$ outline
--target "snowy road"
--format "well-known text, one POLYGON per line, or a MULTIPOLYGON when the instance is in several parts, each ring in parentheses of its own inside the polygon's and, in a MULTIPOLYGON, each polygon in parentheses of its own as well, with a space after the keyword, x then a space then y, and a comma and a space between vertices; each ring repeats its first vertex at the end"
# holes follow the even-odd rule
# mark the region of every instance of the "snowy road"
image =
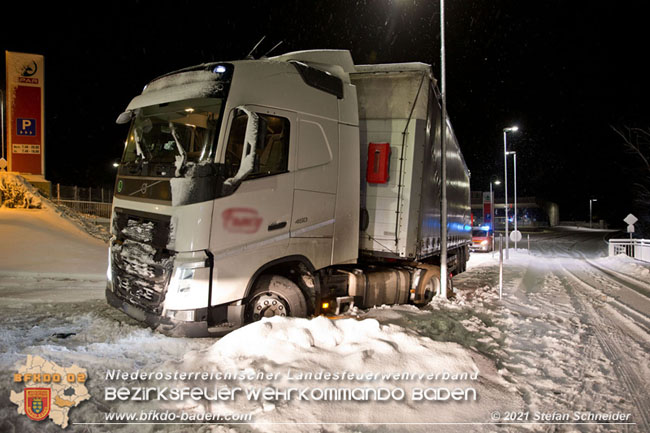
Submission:
MULTIPOLYGON (((603 413, 631 413, 630 421, 637 425, 575 425, 579 431, 650 431, 650 399, 647 391, 650 387, 650 373, 648 362, 650 351, 650 265, 624 258, 606 258, 605 232, 557 230, 531 236, 531 252, 515 252, 505 268, 504 300, 484 307, 492 311, 492 317, 506 335, 503 342, 495 341, 500 350, 494 358, 504 366, 504 373, 517 383, 530 411, 568 413, 577 411, 603 413)), ((471 289, 478 273, 494 281, 494 268, 486 266, 477 268, 459 279, 458 285, 471 289), (469 279, 469 287, 462 282, 469 279)), ((573 426, 541 426, 540 431, 574 431, 573 426)))
MULTIPOLYGON (((69 431, 184 431, 184 426, 82 424, 103 421, 102 414, 162 407, 173 410, 209 411, 235 409, 255 414, 255 425, 201 426, 202 431, 328 431, 430 431, 649 432, 650 390, 650 265, 619 257, 607 259, 603 232, 557 230, 531 236, 531 251, 513 252, 505 268, 504 298, 498 300, 498 266, 491 254, 473 254, 468 272, 453 279, 459 292, 452 302, 437 300, 423 310, 410 306, 381 307, 355 313, 358 319, 375 319, 379 321, 276 321, 242 329, 221 340, 170 338, 154 333, 107 306, 103 298, 103 280, 78 277, 26 274, 0 276, 0 353, 0 375, 8 379, 27 354, 38 355, 65 366, 76 362, 89 370, 88 388, 93 398, 71 411, 69 431), (108 402, 103 399, 104 389, 112 384, 106 377, 107 369, 166 371, 249 369, 277 372, 289 366, 299 372, 360 367, 372 371, 422 371, 448 359, 456 359, 459 366, 481 369, 479 393, 484 399, 464 406, 445 406, 443 411, 428 409, 420 403, 308 404, 286 402, 275 405, 250 401, 189 407, 151 402, 108 402), (628 420, 596 424, 588 414, 629 414, 628 420), (415 421, 428 424, 395 425, 361 424, 386 419, 396 422, 415 421), (278 426, 273 422, 309 423, 278 426), (341 424, 319 424, 324 420, 345 422, 341 424), (532 417, 547 415, 541 424, 532 417), (509 421, 514 412, 518 420, 509 421)), ((16 414, 16 407, 7 399, 12 385, 6 380, 0 388, 0 432, 61 431, 52 422, 36 423, 16 414)))

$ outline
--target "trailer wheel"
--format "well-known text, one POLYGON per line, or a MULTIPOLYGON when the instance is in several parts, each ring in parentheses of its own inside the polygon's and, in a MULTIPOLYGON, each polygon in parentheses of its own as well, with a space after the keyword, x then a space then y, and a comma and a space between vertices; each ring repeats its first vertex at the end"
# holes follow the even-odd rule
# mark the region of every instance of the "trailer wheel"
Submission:
POLYGON ((437 266, 426 266, 422 272, 416 292, 414 303, 417 305, 423 305, 428 304, 439 291, 440 289, 440 268, 437 266))
MULTIPOLYGON (((440 296, 441 284, 440 266, 426 266, 423 273, 420 278, 414 302, 417 305, 423 305, 428 304, 432 300, 434 296, 440 296)), ((447 292, 449 298, 453 292, 453 285, 452 278, 448 275, 447 282, 447 292)))
POLYGON ((282 316, 301 317, 306 317, 307 313, 307 307, 305 298, 297 285, 287 278, 277 275, 263 275, 258 280, 247 304, 246 313, 246 322, 249 323, 260 320, 264 317, 282 316))

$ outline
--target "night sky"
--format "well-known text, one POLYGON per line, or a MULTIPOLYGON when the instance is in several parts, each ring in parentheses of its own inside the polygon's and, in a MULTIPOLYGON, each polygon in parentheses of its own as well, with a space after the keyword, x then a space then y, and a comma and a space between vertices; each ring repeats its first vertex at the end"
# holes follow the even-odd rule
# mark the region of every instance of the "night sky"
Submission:
MULTIPOLYGON (((507 0, 447 0, 446 19, 448 112, 471 173, 472 190, 488 190, 490 176, 503 177, 502 128, 516 124, 521 132, 509 135, 509 147, 518 153, 518 188, 520 195, 535 195, 559 203, 561 220, 588 218, 588 199, 597 198, 593 214, 617 225, 626 214, 635 210, 633 185, 640 175, 638 160, 627 153, 611 127, 650 127, 650 95, 646 60, 648 43, 647 18, 641 2, 608 2, 507 0)), ((2 50, 37 53, 45 56, 47 178, 56 183, 84 186, 111 186, 115 175, 111 164, 120 157, 128 127, 113 123, 117 116, 148 81, 169 71, 209 61, 242 59, 262 36, 267 37, 256 55, 262 55, 279 41, 285 41, 273 54, 318 48, 350 50, 356 63, 379 63, 417 61, 433 64, 435 76, 440 77, 439 2, 421 0, 242 2, 172 1, 81 3, 77 7, 59 2, 37 3, 4 5, 0 41, 2 50)))

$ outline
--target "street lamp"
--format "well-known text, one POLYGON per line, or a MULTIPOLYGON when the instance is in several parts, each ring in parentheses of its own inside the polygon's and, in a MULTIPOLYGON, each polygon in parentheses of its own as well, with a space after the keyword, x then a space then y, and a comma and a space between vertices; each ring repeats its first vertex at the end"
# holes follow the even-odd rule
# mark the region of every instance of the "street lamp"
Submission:
POLYGON ((590 199, 589 202, 589 227, 591 230, 592 226, 592 209, 593 205, 592 204, 598 200, 596 199, 590 199))
POLYGON ((517 126, 512 127, 508 127, 503 129, 504 155, 504 182, 505 204, 505 231, 506 253, 505 258, 508 259, 509 258, 508 227, 508 198, 507 183, 508 185, 507 176, 507 132, 515 132, 519 130, 517 126))
POLYGON ((496 179, 490 181, 490 223, 493 234, 494 232, 495 225, 494 220, 494 201, 493 188, 493 184, 495 185, 499 185, 501 184, 500 180, 496 179))
POLYGON ((445 13, 444 0, 440 0, 440 28, 441 48, 440 52, 441 60, 441 234, 441 250, 440 261, 441 279, 440 293, 442 297, 447 298, 447 279, 448 271, 447 238, 448 234, 447 225, 447 164, 446 145, 447 123, 446 100, 446 68, 445 39, 445 13))
POLYGON ((495 232, 494 209, 494 204, 493 185, 500 185, 501 181, 493 177, 494 180, 490 180, 490 214, 491 238, 491 246, 492 254, 494 257, 495 243, 495 232))
MULTIPOLYGON (((517 174, 517 160, 516 156, 517 156, 515 151, 509 151, 505 153, 508 155, 513 155, 514 171, 514 214, 513 218, 514 222, 514 231, 517 232, 517 174)), ((515 235, 515 252, 517 249, 517 235, 515 235)))

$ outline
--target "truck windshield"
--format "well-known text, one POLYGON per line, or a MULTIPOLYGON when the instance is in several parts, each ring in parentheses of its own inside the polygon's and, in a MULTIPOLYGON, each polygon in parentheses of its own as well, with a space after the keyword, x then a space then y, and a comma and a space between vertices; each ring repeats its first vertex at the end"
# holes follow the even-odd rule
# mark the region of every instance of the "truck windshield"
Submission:
POLYGON ((214 157, 215 136, 220 125, 222 100, 211 98, 180 101, 176 102, 145 107, 137 110, 129 132, 124 153, 122 159, 122 163, 130 163, 142 161, 153 163, 160 163, 195 162, 211 161, 214 157))

